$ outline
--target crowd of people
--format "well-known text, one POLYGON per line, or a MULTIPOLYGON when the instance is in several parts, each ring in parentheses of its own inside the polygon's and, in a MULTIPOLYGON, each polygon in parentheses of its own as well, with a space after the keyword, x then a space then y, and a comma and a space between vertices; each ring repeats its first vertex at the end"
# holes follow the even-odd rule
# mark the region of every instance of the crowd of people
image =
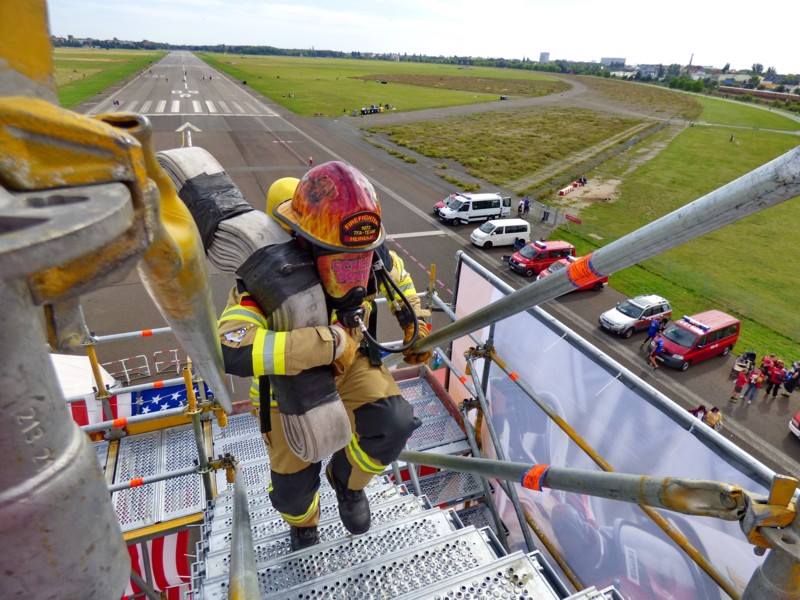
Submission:
POLYGON ((751 366, 738 372, 730 399, 733 403, 743 398, 748 404, 755 399, 759 390, 765 387, 764 400, 771 395, 774 400, 777 396, 779 391, 783 388, 782 395, 789 397, 800 382, 800 361, 796 361, 787 367, 782 359, 778 359, 773 353, 763 357, 757 369, 754 360, 751 366))

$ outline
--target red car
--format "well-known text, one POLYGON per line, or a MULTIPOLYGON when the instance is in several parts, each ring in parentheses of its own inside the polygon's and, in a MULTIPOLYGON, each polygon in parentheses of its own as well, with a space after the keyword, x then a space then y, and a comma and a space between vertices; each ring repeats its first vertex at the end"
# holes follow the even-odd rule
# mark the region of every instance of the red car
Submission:
POLYGON ((575 255, 575 249, 573 245, 564 241, 553 240, 555 241, 536 241, 525 246, 511 256, 508 262, 510 269, 527 277, 531 277, 541 272, 557 261, 575 255))
POLYGON ((660 363, 685 371, 693 364, 718 355, 727 356, 737 342, 740 331, 740 321, 724 312, 716 310, 710 310, 690 316, 685 316, 681 319, 670 323, 662 333, 657 335, 651 346, 661 339, 664 345, 663 352, 656 358, 660 363))
MULTIPOLYGON (((579 259, 574 256, 568 256, 567 258, 558 260, 539 273, 537 280, 546 278, 553 273, 563 269, 569 264, 579 259)), ((599 290, 606 286, 609 279, 607 275, 602 277, 595 277, 584 285, 574 291, 599 290)))

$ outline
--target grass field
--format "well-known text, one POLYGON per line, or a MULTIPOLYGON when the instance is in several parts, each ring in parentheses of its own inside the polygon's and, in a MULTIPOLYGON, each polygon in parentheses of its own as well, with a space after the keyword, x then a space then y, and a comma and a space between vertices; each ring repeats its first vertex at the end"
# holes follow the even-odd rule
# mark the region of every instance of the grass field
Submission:
POLYGON ((576 80, 587 87, 601 97, 617 106, 625 107, 659 117, 680 117, 688 119, 696 119, 701 112, 703 107, 694 96, 677 92, 658 86, 591 76, 576 76, 576 80))
POLYGON ((523 87, 533 93, 534 88, 541 90, 546 86, 560 89, 559 81, 541 74, 492 68, 466 68, 453 65, 363 60, 261 56, 250 56, 197 53, 200 58, 237 79, 246 81, 252 88, 298 114, 309 116, 320 114, 334 117, 371 104, 389 104, 402 111, 493 101, 498 100, 499 89, 519 80, 518 88, 523 87), (424 79, 444 77, 451 83, 448 87, 419 85, 424 79), (483 84, 490 94, 476 89, 470 78, 501 81, 496 85, 483 84))
POLYGON ((396 126, 370 128, 372 132, 385 134, 395 143, 431 157, 457 160, 472 175, 500 185, 516 180, 553 162, 599 142, 634 125, 640 121, 597 113, 589 110, 560 108, 531 108, 505 112, 488 112, 396 126))
POLYGON ((54 54, 56 84, 61 105, 68 108, 75 106, 116 83, 143 69, 163 56, 164 52, 155 52, 128 50, 110 50, 75 48, 56 48, 54 54))
POLYGON ((535 78, 508 78, 421 74, 403 73, 385 74, 364 75, 359 79, 384 81, 440 89, 446 89, 468 91, 498 95, 542 96, 566 91, 570 86, 562 81, 553 79, 535 78))
POLYGON ((700 96, 694 97, 702 104, 703 109, 697 120, 718 124, 741 126, 767 129, 800 130, 800 122, 791 119, 774 112, 752 107, 739 103, 700 96))
MULTIPOLYGON (((737 350, 754 349, 760 354, 773 351, 786 358, 800 359, 800 313, 797 308, 795 259, 800 253, 800 239, 794 226, 800 218, 800 197, 791 200, 612 276, 612 286, 629 295, 646 292, 658 293, 672 300, 676 314, 689 314, 711 308, 721 308, 744 318, 744 326, 737 350)), ((624 179, 619 189, 619 199, 610 203, 597 203, 581 211, 582 225, 560 229, 555 235, 573 238, 582 253, 610 241, 714 189, 797 145, 797 139, 789 135, 743 130, 736 133, 736 142, 730 142, 730 129, 693 127, 678 135, 665 150, 624 179), (602 242, 592 239, 589 234, 602 236, 602 242)), ((612 176, 606 164, 605 176, 612 176)))

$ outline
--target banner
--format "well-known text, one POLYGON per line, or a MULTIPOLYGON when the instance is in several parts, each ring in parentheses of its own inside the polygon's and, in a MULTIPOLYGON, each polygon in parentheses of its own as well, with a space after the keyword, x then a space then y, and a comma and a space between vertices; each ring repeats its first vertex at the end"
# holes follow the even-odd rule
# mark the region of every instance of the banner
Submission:
MULTIPOLYGON (((623 380, 611 369, 575 340, 577 336, 565 328, 558 330, 543 314, 529 310, 495 324, 493 343, 498 354, 541 398, 619 472, 715 480, 736 484, 759 494, 768 492, 757 480, 738 467, 742 459, 724 454, 713 442, 717 433, 709 429, 700 436, 680 425, 649 392, 644 381, 623 380)), ((719 599, 727 596, 637 505, 548 490, 536 492, 517 487, 523 505, 545 533, 558 546, 572 569, 585 585, 615 586, 625 598, 674 600, 719 599)), ((492 420, 508 460, 599 470, 593 461, 553 423, 535 403, 495 365, 491 366, 486 384, 492 420)), ((756 556, 737 523, 660 511, 723 575, 742 591, 761 558, 756 556)), ((463 260, 460 265, 456 302, 457 317, 504 295, 498 284, 463 260)), ((515 542, 521 544, 517 519, 510 502, 498 488, 496 500, 506 525, 516 530, 515 542)), ((453 343, 453 362, 464 367, 463 350, 475 343, 465 337, 453 343)), ((450 377, 450 388, 457 396, 462 392, 456 378, 450 377)), ((491 455, 492 443, 484 430, 482 447, 491 455)), ((475 336, 485 340, 487 331, 475 336)))

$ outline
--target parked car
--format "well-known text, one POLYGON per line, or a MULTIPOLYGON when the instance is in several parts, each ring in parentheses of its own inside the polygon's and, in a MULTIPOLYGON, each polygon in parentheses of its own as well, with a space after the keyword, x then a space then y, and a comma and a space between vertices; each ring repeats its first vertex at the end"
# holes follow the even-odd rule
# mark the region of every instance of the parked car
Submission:
POLYGON ((800 411, 797 411, 793 416, 789 422, 789 431, 797 437, 800 438, 800 411))
POLYGON ((664 352, 656 358, 665 365, 685 371, 692 365, 718 355, 728 356, 738 339, 740 331, 740 321, 724 312, 716 310, 711 310, 691 316, 686 316, 669 324, 666 329, 651 342, 651 349, 659 339, 663 340, 664 352))
POLYGON ((439 219, 446 223, 451 224, 456 222, 464 224, 474 221, 480 221, 506 217, 510 215, 511 207, 511 197, 503 197, 496 193, 466 194, 453 194, 446 199, 443 207, 437 209, 439 219))
MULTIPOLYGON (((537 280, 546 278, 556 272, 565 268, 572 262, 578 259, 574 256, 568 256, 567 258, 561 259, 551 264, 545 269, 541 271, 537 277, 537 280)), ((594 277, 586 283, 572 291, 601 290, 608 282, 608 276, 603 276, 601 277, 594 277)))
POLYGON ((529 277, 536 275, 556 261, 575 255, 575 249, 573 245, 564 241, 558 240, 554 241, 535 241, 516 252, 510 257, 508 264, 511 269, 517 273, 529 277))
POLYGON ((529 222, 523 219, 514 218, 512 219, 500 219, 488 221, 472 232, 470 239, 474 245, 485 248, 489 248, 497 246, 512 245, 517 244, 519 239, 526 244, 530 242, 530 226, 529 222))
POLYGON ((601 328, 620 335, 625 338, 630 338, 635 332, 647 329, 652 320, 660 320, 664 318, 671 318, 672 310, 668 301, 660 296, 653 294, 649 295, 642 295, 627 299, 619 303, 613 308, 602 313, 598 320, 601 328))

